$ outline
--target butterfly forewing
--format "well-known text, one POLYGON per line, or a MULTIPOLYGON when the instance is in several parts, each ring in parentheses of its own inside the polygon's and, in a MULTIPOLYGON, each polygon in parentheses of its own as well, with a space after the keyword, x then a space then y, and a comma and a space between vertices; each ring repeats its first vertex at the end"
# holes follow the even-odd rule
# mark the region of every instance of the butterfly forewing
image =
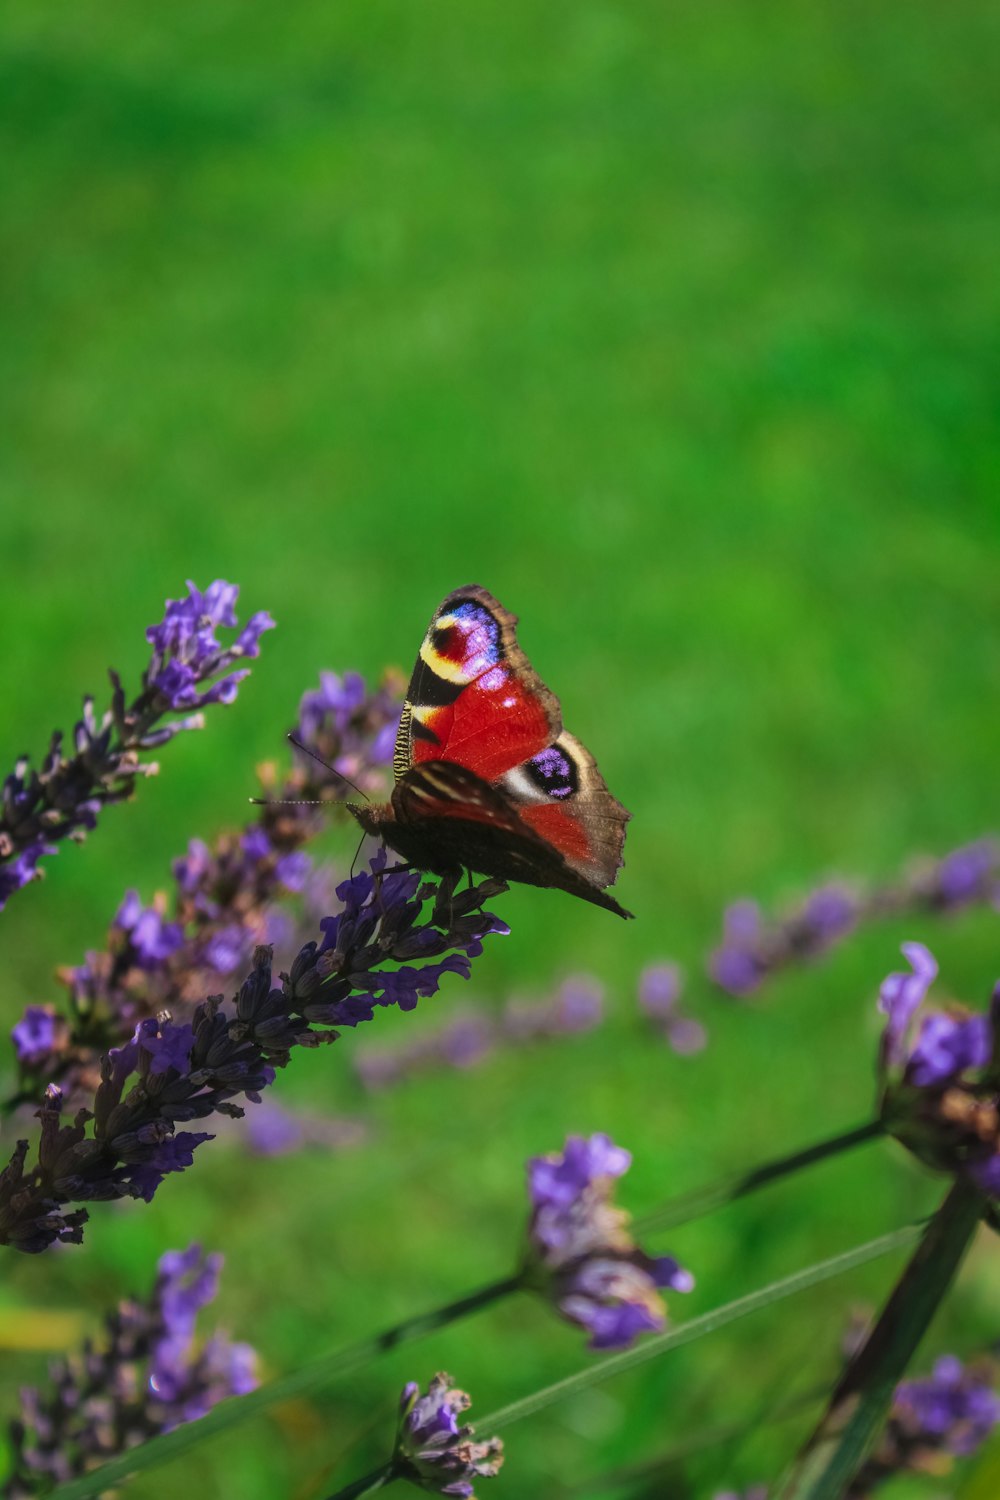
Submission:
POLYGON ((553 741, 562 728, 558 701, 537 675, 515 640, 516 619, 486 589, 473 585, 454 591, 439 606, 424 637, 410 683, 393 761, 397 780, 410 765, 430 760, 456 761, 491 783, 553 741))

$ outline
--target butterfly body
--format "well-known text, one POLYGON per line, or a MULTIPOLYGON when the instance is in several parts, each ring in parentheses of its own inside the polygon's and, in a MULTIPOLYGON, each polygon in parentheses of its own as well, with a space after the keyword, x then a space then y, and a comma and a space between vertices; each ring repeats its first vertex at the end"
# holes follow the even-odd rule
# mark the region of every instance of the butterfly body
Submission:
POLYGON ((474 584, 450 593, 436 611, 420 649, 407 695, 394 752, 395 787, 388 804, 349 807, 363 829, 382 838, 411 865, 452 880, 468 869, 501 879, 562 889, 626 917, 630 915, 603 889, 616 880, 629 812, 609 793, 592 756, 562 725, 559 702, 536 674, 515 640, 516 619, 486 590, 474 584))

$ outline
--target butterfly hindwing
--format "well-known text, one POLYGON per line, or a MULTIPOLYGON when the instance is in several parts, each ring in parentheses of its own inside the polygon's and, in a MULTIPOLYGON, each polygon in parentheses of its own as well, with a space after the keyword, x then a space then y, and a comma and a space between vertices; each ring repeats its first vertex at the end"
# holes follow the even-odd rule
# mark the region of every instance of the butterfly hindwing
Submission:
MULTIPOLYGON (((562 829, 535 827, 524 817, 524 810, 499 786, 494 787, 455 762, 431 761, 412 768, 395 787, 391 803, 394 819, 391 832, 380 830, 408 862, 452 876, 469 867, 502 879, 547 887, 557 887, 623 915, 629 915, 600 887, 606 883, 564 852, 552 834, 556 831, 570 848, 581 849, 573 834, 567 839, 562 829)), ((557 809, 559 817, 569 820, 566 809, 557 809)))
POLYGON ((516 619, 483 587, 471 585, 449 593, 433 616, 412 674, 394 751, 395 787, 391 803, 379 808, 351 808, 361 825, 381 835, 412 865, 447 876, 469 868, 504 879, 561 888, 626 916, 630 915, 602 889, 617 879, 629 812, 610 794, 591 753, 563 728, 559 701, 540 679, 516 641, 516 619))
POLYGON ((614 883, 621 865, 626 826, 631 814, 610 793, 592 755, 578 739, 564 730, 553 745, 522 767, 506 775, 499 783, 514 797, 522 820, 559 850, 568 864, 580 875, 601 887, 614 883), (531 790, 525 798, 525 785, 531 790))

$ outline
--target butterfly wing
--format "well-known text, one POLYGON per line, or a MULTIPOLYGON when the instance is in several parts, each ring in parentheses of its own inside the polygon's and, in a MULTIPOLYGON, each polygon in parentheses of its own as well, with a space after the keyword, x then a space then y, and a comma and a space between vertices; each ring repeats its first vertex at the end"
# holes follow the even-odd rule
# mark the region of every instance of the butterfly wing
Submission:
POLYGON ((620 816, 595 812, 605 835, 604 864, 596 864, 584 823, 565 807, 550 802, 517 800, 502 782, 494 786, 456 762, 428 761, 411 768, 397 784, 392 796, 393 826, 386 834, 404 857, 420 867, 452 875, 467 867, 501 878, 546 887, 558 887, 626 917, 631 915, 602 889, 617 873, 627 814, 602 786, 609 803, 620 810, 620 816), (534 810, 538 826, 528 815, 534 810))

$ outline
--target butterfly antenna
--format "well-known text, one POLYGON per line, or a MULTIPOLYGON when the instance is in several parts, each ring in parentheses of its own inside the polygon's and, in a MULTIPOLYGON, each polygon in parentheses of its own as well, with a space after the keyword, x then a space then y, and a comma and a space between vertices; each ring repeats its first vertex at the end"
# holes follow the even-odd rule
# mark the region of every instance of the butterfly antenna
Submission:
MULTIPOLYGON (((371 800, 359 786, 297 738, 293 733, 289 732, 287 736, 291 743, 317 761, 328 771, 339 778, 357 792, 367 802, 371 800)), ((272 799, 250 798, 248 800, 252 805, 265 806, 330 806, 329 802, 323 799, 272 799)))
POLYGON ((355 852, 350 869, 349 878, 353 880, 355 872, 355 867, 367 834, 363 832, 355 852))
POLYGON ((324 759, 315 751, 304 743, 292 732, 288 732, 287 739, 295 746, 315 760, 327 770, 338 777, 358 793, 366 802, 370 801, 368 795, 353 781, 324 759))

